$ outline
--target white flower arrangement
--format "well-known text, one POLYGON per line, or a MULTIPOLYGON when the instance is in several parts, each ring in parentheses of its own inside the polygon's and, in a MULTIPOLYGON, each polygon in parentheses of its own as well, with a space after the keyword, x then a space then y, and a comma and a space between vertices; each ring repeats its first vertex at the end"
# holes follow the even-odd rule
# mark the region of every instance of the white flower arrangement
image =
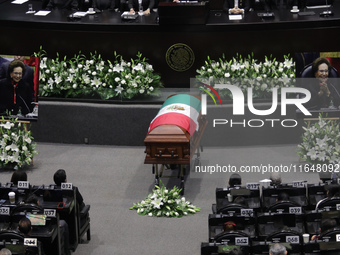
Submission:
POLYGON ((33 157, 37 152, 35 149, 36 145, 33 141, 33 137, 31 136, 31 132, 24 129, 21 124, 17 122, 17 119, 11 118, 7 121, 3 117, 0 122, 0 132, 1 136, 0 141, 0 168, 4 168, 8 167, 16 169, 21 168, 26 165, 30 165, 32 163, 33 157))
POLYGON ((153 191, 153 193, 149 194, 145 199, 138 203, 134 203, 130 210, 136 209, 139 215, 144 215, 160 217, 180 217, 192 214, 194 214, 201 209, 193 205, 183 197, 180 196, 181 189, 177 188, 176 186, 170 190, 166 189, 166 188, 162 182, 160 182, 161 187, 157 186, 153 191))
POLYGON ((326 121, 319 115, 319 121, 313 125, 307 128, 303 127, 305 131, 302 137, 302 143, 298 145, 298 154, 300 158, 313 165, 320 164, 340 164, 340 140, 339 123, 330 120, 326 121))
POLYGON ((126 62, 121 56, 114 53, 115 60, 112 62, 109 60, 104 60, 99 53, 90 54, 90 60, 86 56, 80 53, 68 61, 65 56, 62 60, 58 53, 55 59, 47 58, 44 50, 40 49, 40 52, 34 55, 40 56, 39 95, 44 97, 89 98, 98 98, 105 100, 114 98, 125 99, 131 99, 140 95, 158 95, 158 88, 162 88, 161 77, 155 73, 153 68, 139 52, 136 58, 126 62))
MULTIPOLYGON (((204 66, 197 70, 196 80, 212 86, 215 84, 224 84, 228 83, 239 86, 244 94, 249 87, 253 88, 253 98, 272 98, 272 88, 290 87, 294 86, 295 78, 295 64, 290 56, 284 56, 284 61, 280 62, 274 58, 265 56, 265 62, 258 62, 258 60, 254 59, 253 54, 250 55, 246 58, 242 58, 242 56, 237 54, 234 58, 228 61, 224 55, 218 61, 212 60, 208 56, 204 66)), ((231 94, 229 90, 220 90, 219 94, 223 96, 225 95, 230 97, 231 94)))

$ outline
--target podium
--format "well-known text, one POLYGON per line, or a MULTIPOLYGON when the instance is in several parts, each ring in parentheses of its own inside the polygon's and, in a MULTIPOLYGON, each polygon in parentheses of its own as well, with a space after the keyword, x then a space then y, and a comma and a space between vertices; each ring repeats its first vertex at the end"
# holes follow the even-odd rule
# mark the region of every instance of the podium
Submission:
POLYGON ((206 24, 209 12, 209 3, 204 1, 200 2, 196 1, 181 1, 179 2, 160 2, 158 7, 159 21, 159 25, 171 25, 192 24, 206 24))

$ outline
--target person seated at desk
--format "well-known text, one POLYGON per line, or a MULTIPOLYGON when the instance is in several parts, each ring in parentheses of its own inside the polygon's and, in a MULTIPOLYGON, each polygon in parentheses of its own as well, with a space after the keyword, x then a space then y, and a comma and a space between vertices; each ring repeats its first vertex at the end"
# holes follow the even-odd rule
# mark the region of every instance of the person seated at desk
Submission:
POLYGON ((311 237, 311 241, 315 240, 319 240, 318 239, 322 233, 324 233, 336 227, 337 227, 337 223, 335 219, 328 218, 321 220, 321 225, 319 230, 320 234, 318 235, 314 235, 311 237))
MULTIPOLYGON (((35 98, 34 91, 34 72, 33 68, 25 63, 25 57, 23 56, 14 56, 14 60, 19 60, 23 62, 25 66, 25 72, 22 77, 22 78, 30 87, 32 91, 32 100, 33 102, 35 98)), ((5 60, 0 66, 0 79, 6 78, 8 73, 8 69, 10 62, 9 60, 5 60)))
POLYGON ((229 251, 228 255, 243 255, 243 251, 238 247, 234 247, 233 249, 229 251))
POLYGON ((6 110, 12 115, 22 114, 25 115, 33 111, 32 97, 33 93, 32 89, 28 83, 24 80, 22 78, 25 74, 26 69, 25 65, 22 61, 18 60, 14 60, 10 62, 8 68, 7 77, 0 80, 0 114, 6 114, 6 110))
POLYGON ((316 205, 315 211, 319 209, 319 205, 324 201, 329 200, 331 198, 336 197, 340 197, 340 186, 338 185, 327 185, 329 186, 325 186, 326 192, 327 197, 323 199, 320 200, 316 205))
POLYGON ((27 175, 25 171, 23 170, 18 170, 14 172, 12 173, 14 174, 12 174, 10 182, 14 184, 14 185, 18 185, 18 182, 21 181, 27 181, 27 175))
POLYGON ((286 201, 290 201, 289 195, 285 192, 280 192, 278 195, 277 202, 286 201))
POLYGON ((269 255, 287 255, 287 250, 285 246, 279 243, 275 243, 274 245, 270 246, 269 253, 269 255))
POLYGON ((69 10, 76 11, 79 9, 78 2, 77 0, 49 0, 49 1, 45 9, 48 10, 53 10, 57 9, 62 10, 69 10))
POLYGON ((230 187, 241 186, 242 180, 240 175, 239 174, 235 174, 235 173, 231 175, 228 182, 229 186, 230 187))
MULTIPOLYGON (((4 63, 8 63, 11 62, 7 59, 0 56, 0 68, 4 63)), ((1 78, 1 72, 0 74, 0 80, 1 78)), ((5 74, 7 73, 6 71, 5 74)), ((7 76, 3 77, 4 78, 7 76)))
MULTIPOLYGON (((64 240, 64 254, 67 255, 71 254, 69 248, 69 228, 67 222, 64 220, 59 220, 59 226, 61 230, 62 235, 63 233, 62 237, 64 240)), ((36 195, 32 194, 31 193, 25 202, 25 203, 30 204, 34 204, 39 206, 39 199, 36 195)))
POLYGON ((292 9, 293 6, 297 6, 300 5, 299 0, 267 0, 267 7, 271 10, 275 10, 288 9, 288 10, 292 9))
POLYGON ((236 229, 236 224, 234 222, 230 221, 226 222, 223 224, 223 232, 228 232, 235 231, 236 229))
MULTIPOLYGON (((57 186, 61 186, 61 183, 67 182, 67 180, 66 171, 64 169, 60 169, 56 171, 53 177, 54 181, 57 186)), ((84 207, 85 205, 83 201, 83 198, 77 187, 75 187, 76 191, 76 200, 79 206, 79 210, 81 211, 84 207)))
POLYGON ((96 12, 99 11, 105 10, 114 11, 116 7, 116 1, 114 0, 93 0, 93 4, 92 6, 96 12))
POLYGON ((307 109, 315 109, 317 110, 323 108, 328 108, 332 106, 339 107, 340 103, 340 89, 338 85, 337 86, 328 81, 328 75, 331 68, 330 62, 324 57, 320 57, 313 61, 312 67, 312 71, 315 77, 314 81, 302 85, 311 92, 311 98, 308 102, 304 104, 307 109))
POLYGON ((270 185, 273 186, 277 186, 281 185, 282 181, 282 179, 280 173, 276 172, 272 172, 270 175, 270 179, 271 181, 270 185))
POLYGON ((238 204, 247 208, 248 208, 248 203, 246 199, 247 198, 245 198, 242 196, 238 196, 234 199, 233 203, 238 204))
MULTIPOLYGON (((149 15, 151 11, 155 4, 155 0, 142 0, 142 4, 141 4, 144 11, 143 12, 144 15, 149 15)), ((129 12, 130 14, 134 14, 135 12, 135 10, 139 10, 139 4, 138 0, 128 0, 128 6, 130 11, 129 12)))
POLYGON ((224 0, 223 9, 226 13, 231 14, 244 14, 244 13, 249 11, 250 9, 250 0, 224 0))
POLYGON ((20 233, 24 234, 24 236, 30 236, 31 232, 33 228, 32 227, 31 222, 28 218, 24 217, 20 219, 18 225, 18 229, 20 233))
POLYGON ((0 251, 0 255, 12 255, 12 253, 9 249, 5 248, 2 248, 0 251))

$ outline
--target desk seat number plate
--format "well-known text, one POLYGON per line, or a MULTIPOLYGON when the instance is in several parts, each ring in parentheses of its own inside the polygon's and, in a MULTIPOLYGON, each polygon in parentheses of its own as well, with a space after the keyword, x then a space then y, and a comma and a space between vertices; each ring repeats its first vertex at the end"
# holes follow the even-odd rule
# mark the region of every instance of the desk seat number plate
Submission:
POLYGON ((238 245, 243 246, 247 246, 249 245, 249 241, 248 237, 235 237, 235 244, 238 245))
POLYGON ((286 236, 286 242, 288 243, 295 244, 299 244, 300 240, 299 241, 299 236, 286 236))
POLYGON ((17 187, 21 189, 29 189, 29 182, 27 181, 18 181, 17 187))
POLYGON ((10 208, 8 207, 0 207, 0 215, 10 215, 10 208))
POLYGON ((73 186, 72 183, 61 183, 61 189, 64 190, 72 190, 73 186))
POLYGON ((254 190, 258 190, 260 185, 258 184, 260 183, 247 183, 246 186, 247 189, 254 190))
POLYGON ((37 239, 35 238, 24 238, 24 245, 29 246, 35 246, 36 248, 37 244, 37 239))
POLYGON ((54 209, 44 209, 44 214, 48 217, 53 218, 51 217, 55 218, 56 216, 56 210, 54 209))
POLYGON ((302 214, 302 208, 300 207, 289 207, 289 213, 292 214, 302 214))

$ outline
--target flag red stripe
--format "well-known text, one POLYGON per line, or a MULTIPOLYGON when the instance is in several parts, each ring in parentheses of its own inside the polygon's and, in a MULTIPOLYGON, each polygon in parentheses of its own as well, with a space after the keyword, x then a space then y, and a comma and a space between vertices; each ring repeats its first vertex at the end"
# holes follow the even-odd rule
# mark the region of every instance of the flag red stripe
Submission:
POLYGON ((195 132, 196 128, 196 124, 195 123, 192 119, 187 116, 180 113, 169 113, 158 116, 150 125, 149 132, 155 128, 156 127, 162 125, 176 125, 185 129, 191 135, 195 132))

